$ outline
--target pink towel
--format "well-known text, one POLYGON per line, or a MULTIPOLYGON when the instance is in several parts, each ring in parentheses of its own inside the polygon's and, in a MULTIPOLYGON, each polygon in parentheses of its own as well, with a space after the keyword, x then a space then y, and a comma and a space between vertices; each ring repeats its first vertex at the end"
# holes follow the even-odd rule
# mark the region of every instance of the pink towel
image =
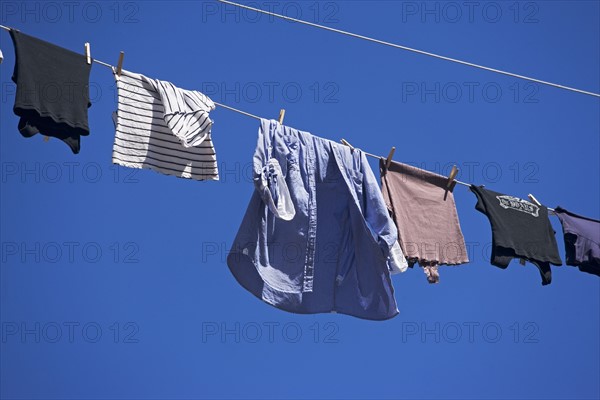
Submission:
POLYGON ((411 267, 417 262, 422 266, 429 282, 434 283, 439 282, 438 265, 456 265, 469 262, 452 192, 455 182, 451 185, 450 189, 446 194, 447 177, 401 163, 392 162, 387 170, 384 163, 381 159, 380 170, 383 196, 398 230, 398 240, 405 256, 411 267))

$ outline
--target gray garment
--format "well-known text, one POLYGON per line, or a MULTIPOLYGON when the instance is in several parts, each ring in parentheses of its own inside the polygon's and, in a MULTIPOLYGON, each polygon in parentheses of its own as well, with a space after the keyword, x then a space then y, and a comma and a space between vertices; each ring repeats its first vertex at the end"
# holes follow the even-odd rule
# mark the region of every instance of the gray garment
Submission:
POLYGON ((439 282, 438 265, 455 265, 469 262, 467 255, 464 239, 460 226, 452 190, 455 184, 446 192, 447 177, 401 163, 392 162, 387 170, 382 159, 380 167, 383 194, 389 210, 398 228, 398 239, 403 252, 411 267, 417 262, 422 266, 429 282, 434 283, 439 282))

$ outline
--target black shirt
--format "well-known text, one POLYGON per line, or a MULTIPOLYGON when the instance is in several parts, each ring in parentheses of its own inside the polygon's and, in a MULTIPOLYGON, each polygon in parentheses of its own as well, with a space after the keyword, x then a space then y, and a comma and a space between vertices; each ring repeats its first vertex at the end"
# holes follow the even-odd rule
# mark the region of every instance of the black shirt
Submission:
POLYGON ((551 283, 551 275, 550 264, 557 265, 562 265, 558 250, 555 234, 548 218, 548 211, 546 207, 536 205, 522 199, 485 189, 481 186, 471 186, 471 191, 479 198, 475 208, 486 215, 490 222, 492 230, 492 249, 491 264, 505 269, 513 258, 521 258, 531 262, 537 266, 540 271, 543 286, 551 283))
POLYGON ((25 34, 11 28, 10 33, 15 47, 16 59, 12 80, 17 84, 17 90, 13 112, 21 118, 17 127, 24 137, 30 137, 38 133, 57 138, 65 142, 76 155, 80 149, 80 136, 89 134, 87 109, 91 106, 89 99, 89 78, 91 65, 87 64, 85 56, 25 34))

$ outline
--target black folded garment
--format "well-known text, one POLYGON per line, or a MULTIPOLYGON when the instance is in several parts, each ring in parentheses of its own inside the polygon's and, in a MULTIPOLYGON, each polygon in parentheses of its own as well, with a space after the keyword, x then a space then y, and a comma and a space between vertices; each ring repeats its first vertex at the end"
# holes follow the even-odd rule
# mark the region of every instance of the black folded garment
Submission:
POLYGON ((65 142, 76 155, 80 151, 80 137, 89 135, 88 117, 87 112, 91 104, 89 100, 89 77, 92 65, 87 64, 85 56, 25 34, 11 28, 10 32, 15 48, 16 60, 12 80, 18 85, 13 112, 20 117, 18 128, 23 137, 31 137, 38 133, 59 139, 65 142))

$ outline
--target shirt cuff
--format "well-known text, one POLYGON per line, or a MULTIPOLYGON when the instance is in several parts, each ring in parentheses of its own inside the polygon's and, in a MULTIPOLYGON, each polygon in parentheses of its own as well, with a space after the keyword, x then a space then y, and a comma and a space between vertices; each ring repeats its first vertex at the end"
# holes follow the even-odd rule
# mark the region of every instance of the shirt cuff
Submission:
POLYGON ((404 255, 398 242, 396 241, 392 247, 390 251, 388 262, 388 267, 391 274, 395 274, 402 273, 406 271, 408 267, 408 263, 404 255))
POLYGON ((272 213, 278 218, 288 221, 293 219, 295 215, 295 210, 288 187, 285 181, 281 167, 279 163, 275 158, 271 158, 263 168, 261 173, 255 179, 256 187, 260 194, 262 199, 267 205, 272 213))

